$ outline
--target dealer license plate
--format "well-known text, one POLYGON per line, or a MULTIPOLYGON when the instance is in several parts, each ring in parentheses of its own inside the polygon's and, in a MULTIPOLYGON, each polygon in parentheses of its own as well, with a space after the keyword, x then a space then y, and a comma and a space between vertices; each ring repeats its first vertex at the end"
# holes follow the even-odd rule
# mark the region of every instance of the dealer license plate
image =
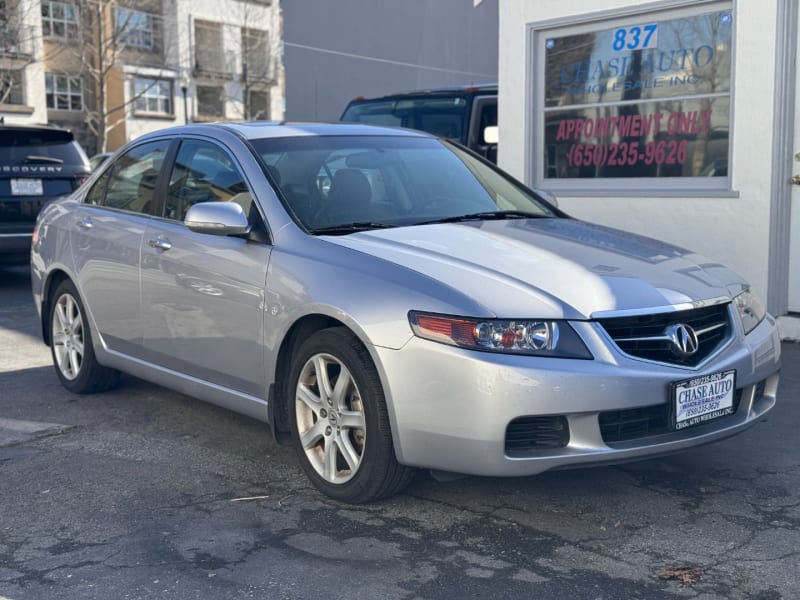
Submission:
POLYGON ((11 194, 15 196, 39 196, 43 195, 43 185, 41 179, 11 179, 11 194))
POLYGON ((734 412, 733 402, 735 389, 735 369, 674 383, 672 385, 672 399, 674 411, 674 428, 678 430, 730 414, 734 412))

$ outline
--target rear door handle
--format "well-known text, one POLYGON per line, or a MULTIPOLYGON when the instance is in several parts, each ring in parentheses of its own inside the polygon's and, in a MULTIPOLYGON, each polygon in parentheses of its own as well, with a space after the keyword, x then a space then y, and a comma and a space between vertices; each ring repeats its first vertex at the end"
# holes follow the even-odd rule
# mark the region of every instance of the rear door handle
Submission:
POLYGON ((155 239, 151 239, 148 241, 148 245, 153 248, 166 251, 172 248, 172 244, 168 239, 164 238, 159 238, 155 239))
POLYGON ((90 217, 84 217, 79 219, 78 219, 76 223, 79 228, 83 230, 87 230, 92 229, 93 223, 90 217))

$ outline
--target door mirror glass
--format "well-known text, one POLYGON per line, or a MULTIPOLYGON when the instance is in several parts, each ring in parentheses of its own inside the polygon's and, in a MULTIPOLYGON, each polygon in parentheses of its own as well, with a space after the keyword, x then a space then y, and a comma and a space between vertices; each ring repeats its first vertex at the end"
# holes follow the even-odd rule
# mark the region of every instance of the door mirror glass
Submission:
POLYGON ((483 133, 483 139, 486 144, 494 145, 498 144, 499 134, 499 129, 497 125, 493 126, 488 126, 484 128, 483 133))
POLYGON ((211 201, 193 205, 187 211, 184 223, 190 230, 199 233, 228 236, 248 234, 251 229, 247 216, 241 206, 234 202, 221 202, 211 201))

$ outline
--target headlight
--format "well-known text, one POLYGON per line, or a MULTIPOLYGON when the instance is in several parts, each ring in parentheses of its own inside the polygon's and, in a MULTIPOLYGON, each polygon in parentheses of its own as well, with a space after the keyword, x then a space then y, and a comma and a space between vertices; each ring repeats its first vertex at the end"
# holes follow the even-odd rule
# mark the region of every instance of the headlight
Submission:
POLYGON ((479 319, 417 312, 412 310, 409 314, 409 320, 414 334, 425 339, 456 346, 481 351, 563 358, 592 359, 591 355, 578 335, 566 321, 529 319, 523 320, 479 319))
POLYGON ((766 311, 759 298, 752 291, 748 290, 737 296, 734 300, 745 334, 751 332, 765 317, 766 311))

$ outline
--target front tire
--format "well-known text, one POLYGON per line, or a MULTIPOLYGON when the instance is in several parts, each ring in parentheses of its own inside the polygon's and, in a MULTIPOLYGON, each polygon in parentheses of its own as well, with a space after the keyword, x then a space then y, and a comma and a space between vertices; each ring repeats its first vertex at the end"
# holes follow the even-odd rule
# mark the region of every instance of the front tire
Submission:
POLYGON ((363 345, 344 327, 318 331, 303 343, 293 358, 289 382, 290 420, 293 442, 303 469, 316 487, 328 496, 343 502, 362 503, 393 495, 406 486, 412 479, 415 471, 398 463, 394 451, 384 393, 374 364, 363 345))
POLYGON ((120 376, 118 371, 100 365, 95 358, 92 341, 91 332, 86 314, 74 284, 68 280, 64 280, 57 287, 51 298, 50 307, 50 340, 51 352, 56 372, 62 384, 73 393, 84 394, 106 391, 116 386, 120 376))

